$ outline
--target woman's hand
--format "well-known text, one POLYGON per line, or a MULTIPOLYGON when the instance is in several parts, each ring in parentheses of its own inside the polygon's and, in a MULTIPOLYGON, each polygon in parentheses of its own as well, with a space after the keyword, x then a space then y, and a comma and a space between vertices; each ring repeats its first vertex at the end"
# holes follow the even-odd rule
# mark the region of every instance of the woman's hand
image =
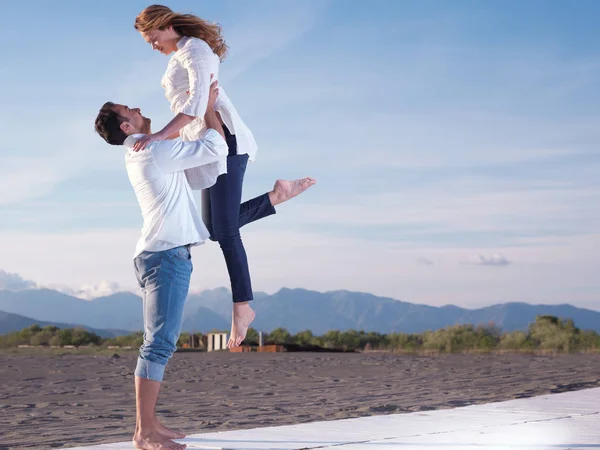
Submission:
POLYGON ((167 136, 164 135, 162 131, 153 134, 146 135, 141 138, 134 144, 133 149, 136 152, 140 151, 146 148, 149 143, 156 141, 166 140, 167 136))

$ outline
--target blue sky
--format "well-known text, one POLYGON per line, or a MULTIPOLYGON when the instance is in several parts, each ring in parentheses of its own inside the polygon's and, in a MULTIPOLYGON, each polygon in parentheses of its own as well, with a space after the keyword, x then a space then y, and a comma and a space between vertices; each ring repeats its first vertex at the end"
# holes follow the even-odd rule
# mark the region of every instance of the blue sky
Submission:
MULTIPOLYGON (((599 177, 600 33, 596 22, 600 9, 598 2, 500 1, 291 1, 185 1, 167 2, 172 9, 192 13, 221 24, 231 52, 221 69, 221 83, 256 137, 260 154, 246 174, 245 199, 269 190, 276 178, 316 177, 318 185, 279 209, 277 215, 243 230, 256 290, 273 292, 284 286, 323 290, 343 289, 364 291, 417 303, 474 307, 501 302, 568 303, 600 310, 600 184, 599 177)), ((0 148, 0 287, 50 286, 89 297, 121 289, 135 289, 131 258, 141 224, 139 209, 125 173, 121 149, 108 146, 93 133, 93 118, 107 99, 140 107, 158 129, 172 117, 159 83, 169 58, 151 50, 132 27, 135 16, 148 4, 140 1, 58 2, 11 0, 3 3, 3 16, 9 18, 0 31, 4 55, 0 76, 4 99, 0 117, 5 136, 0 148)), ((209 244, 194 250, 193 291, 228 285, 227 273, 217 245, 209 244)))

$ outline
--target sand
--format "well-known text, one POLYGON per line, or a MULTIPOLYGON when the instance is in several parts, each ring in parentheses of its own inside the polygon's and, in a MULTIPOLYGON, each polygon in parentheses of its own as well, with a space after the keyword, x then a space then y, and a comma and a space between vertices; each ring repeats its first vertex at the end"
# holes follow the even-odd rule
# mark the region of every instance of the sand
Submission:
MULTIPOLYGON (((259 427, 463 406, 600 386, 600 355, 531 356, 523 355, 447 355, 427 357, 376 353, 354 354, 311 353, 247 354, 216 353, 177 353, 169 365, 158 407, 158 415, 165 424, 189 433, 259 427)), ((12 354, 0 353, 0 449, 27 448, 50 449, 129 440, 133 434, 135 413, 133 386, 134 352, 120 352, 118 356, 70 354, 12 354)))

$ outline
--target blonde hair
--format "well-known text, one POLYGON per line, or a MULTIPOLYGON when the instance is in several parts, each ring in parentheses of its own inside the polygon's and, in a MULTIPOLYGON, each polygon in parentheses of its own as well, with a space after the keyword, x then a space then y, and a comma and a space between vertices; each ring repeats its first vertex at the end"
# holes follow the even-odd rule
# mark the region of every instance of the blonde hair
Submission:
POLYGON ((221 34, 221 26, 215 23, 211 23, 196 16, 191 14, 186 14, 176 13, 166 6, 158 5, 151 5, 143 10, 135 19, 134 28, 140 32, 149 32, 156 29, 163 30, 171 26, 175 32, 181 36, 189 36, 198 38, 204 40, 221 60, 225 59, 228 48, 221 34))

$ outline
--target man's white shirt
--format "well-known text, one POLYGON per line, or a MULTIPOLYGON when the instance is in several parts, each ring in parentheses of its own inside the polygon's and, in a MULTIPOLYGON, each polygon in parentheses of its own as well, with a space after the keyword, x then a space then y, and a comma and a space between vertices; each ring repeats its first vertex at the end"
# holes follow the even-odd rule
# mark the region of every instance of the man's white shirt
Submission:
POLYGON ((190 142, 178 140, 156 141, 150 143, 144 150, 137 152, 133 151, 133 145, 144 134, 137 134, 127 137, 123 145, 126 147, 125 162, 129 179, 134 189, 143 217, 143 225, 140 238, 137 243, 134 258, 145 251, 153 252, 166 250, 185 245, 201 245, 208 239, 209 234, 202 220, 184 171, 188 169, 213 163, 227 155, 228 149, 226 142, 218 132, 209 128, 201 140, 190 142))

